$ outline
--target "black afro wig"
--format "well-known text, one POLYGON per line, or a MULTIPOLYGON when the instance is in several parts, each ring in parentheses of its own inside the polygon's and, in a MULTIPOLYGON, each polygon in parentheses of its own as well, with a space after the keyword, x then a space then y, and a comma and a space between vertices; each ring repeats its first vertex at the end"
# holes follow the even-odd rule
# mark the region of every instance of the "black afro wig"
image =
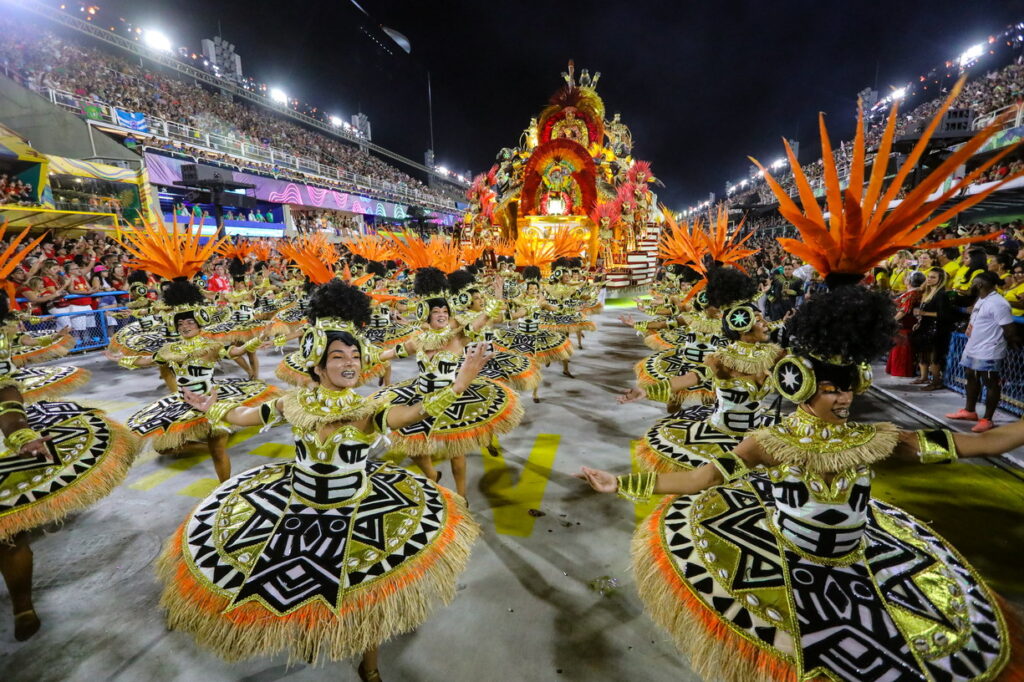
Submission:
POLYGON ((167 305, 173 307, 183 305, 200 305, 205 303, 205 299, 200 289, 193 283, 185 279, 176 279, 166 284, 162 291, 163 302, 167 305))
POLYGON ((708 271, 707 298, 708 305, 718 308, 725 308, 742 301, 749 301, 757 294, 757 285, 754 279, 739 270, 731 267, 714 267, 708 271))
POLYGON ((467 268, 456 271, 452 273, 448 276, 448 284, 452 293, 457 293, 463 289, 475 283, 475 278, 474 273, 467 268))
POLYGON ((792 348, 796 353, 827 359, 837 356, 843 358, 843 364, 857 364, 873 361, 891 348, 897 329, 894 306, 888 295, 883 292, 873 291, 861 286, 840 286, 826 292, 812 296, 798 308, 786 327, 792 348))
POLYGON ((353 323, 358 327, 368 324, 371 314, 370 298, 357 288, 337 279, 333 279, 315 289, 311 295, 307 308, 309 322, 314 323, 320 318, 333 317, 340 318, 353 323))
POLYGON ((524 268, 522 273, 525 280, 539 280, 541 277, 541 271, 539 267, 531 265, 524 268))
POLYGON ((443 271, 437 268, 431 267, 426 267, 416 271, 414 282, 414 293, 419 296, 434 296, 443 293, 447 290, 448 284, 447 278, 443 271))
POLYGON ((387 269, 384 263, 377 261, 367 261, 366 265, 365 272, 380 278, 386 278, 387 274, 387 269))

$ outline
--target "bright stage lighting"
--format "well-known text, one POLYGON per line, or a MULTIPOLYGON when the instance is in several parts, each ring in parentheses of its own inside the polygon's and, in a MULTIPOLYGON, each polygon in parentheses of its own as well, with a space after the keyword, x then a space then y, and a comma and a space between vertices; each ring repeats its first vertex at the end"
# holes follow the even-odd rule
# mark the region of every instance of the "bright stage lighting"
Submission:
POLYGON ((984 54, 984 44, 977 44, 970 47, 960 56, 959 63, 962 67, 980 57, 984 54))
POLYGON ((449 172, 448 171, 444 166, 438 166, 436 169, 439 174, 445 175, 449 172))
POLYGON ((343 125, 343 121, 340 117, 332 114, 329 118, 330 124, 336 127, 343 125))
POLYGON ((281 88, 274 87, 269 90, 269 95, 272 101, 283 104, 286 104, 288 101, 288 96, 281 88))
POLYGON ((906 88, 904 87, 894 89, 891 94, 892 99, 897 100, 904 98, 906 94, 906 88))
POLYGON ((787 161, 783 158, 781 158, 776 160, 771 164, 771 168, 776 169, 780 168, 786 165, 787 161))
POLYGON ((163 32, 153 29, 146 29, 143 33, 143 41, 149 47, 154 50, 162 52, 172 52, 172 42, 163 32))

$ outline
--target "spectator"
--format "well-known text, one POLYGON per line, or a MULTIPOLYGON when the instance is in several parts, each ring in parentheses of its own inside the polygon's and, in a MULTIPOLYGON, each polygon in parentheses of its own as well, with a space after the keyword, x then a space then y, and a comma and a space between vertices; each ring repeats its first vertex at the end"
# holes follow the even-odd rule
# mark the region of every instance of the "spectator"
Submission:
POLYGON ((945 291, 946 273, 940 268, 932 268, 926 276, 918 307, 914 311, 915 323, 910 336, 911 347, 917 360, 919 375, 912 383, 922 385, 924 391, 934 391, 942 388, 942 370, 949 347, 949 341, 954 319, 951 303, 945 291))
POLYGON ((967 332, 968 338, 960 362, 967 374, 965 407, 946 416, 950 419, 973 421, 977 422, 971 430, 975 432, 984 432, 994 427, 992 419, 1001 397, 1000 371, 1008 346, 1017 346, 1017 340, 1009 303, 995 290, 999 278, 993 273, 984 271, 974 277, 973 288, 977 294, 977 300, 973 307, 967 332), (986 391, 984 416, 979 420, 976 409, 983 384, 986 391))
POLYGON ((781 320, 788 311, 795 308, 797 300, 803 292, 804 284, 800 278, 794 276, 794 265, 788 262, 783 267, 781 273, 775 275, 770 286, 767 297, 767 310, 769 319, 774 321, 781 320))

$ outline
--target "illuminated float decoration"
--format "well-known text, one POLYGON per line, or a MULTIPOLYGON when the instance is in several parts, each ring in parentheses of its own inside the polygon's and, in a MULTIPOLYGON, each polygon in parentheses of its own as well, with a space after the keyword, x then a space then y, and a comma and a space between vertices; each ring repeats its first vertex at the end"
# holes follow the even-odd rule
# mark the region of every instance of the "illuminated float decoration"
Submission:
POLYGON ((610 121, 605 120, 605 104, 595 89, 601 74, 582 70, 577 77, 572 61, 562 75, 565 82, 520 137, 519 146, 501 149, 490 172, 476 176, 467 195, 471 206, 464 217, 464 237, 480 240, 517 238, 521 234, 531 239, 551 240, 563 227, 585 242, 585 256, 592 265, 601 262, 612 275, 617 272, 631 284, 642 284, 653 271, 660 217, 651 187, 656 181, 649 163, 632 158, 632 134, 616 113, 610 121))

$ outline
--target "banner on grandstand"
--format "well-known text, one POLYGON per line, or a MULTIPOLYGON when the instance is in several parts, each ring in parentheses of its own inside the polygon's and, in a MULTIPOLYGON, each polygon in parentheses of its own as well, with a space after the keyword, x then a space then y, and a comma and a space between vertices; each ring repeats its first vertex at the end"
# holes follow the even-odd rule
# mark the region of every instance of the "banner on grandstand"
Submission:
MULTIPOLYGON (((378 200, 366 197, 299 183, 232 171, 232 179, 237 182, 255 185, 254 194, 258 199, 274 203, 342 211, 389 219, 400 220, 408 218, 408 209, 406 205, 378 200)), ((151 182, 160 185, 173 186, 175 181, 181 180, 181 165, 191 162, 146 152, 145 157, 151 182)), ((438 213, 430 216, 436 221, 450 226, 456 220, 454 215, 438 213)))
POLYGON ((123 127, 140 132, 149 132, 149 130, 145 115, 139 112, 131 112, 118 108, 114 109, 117 124, 123 127))

